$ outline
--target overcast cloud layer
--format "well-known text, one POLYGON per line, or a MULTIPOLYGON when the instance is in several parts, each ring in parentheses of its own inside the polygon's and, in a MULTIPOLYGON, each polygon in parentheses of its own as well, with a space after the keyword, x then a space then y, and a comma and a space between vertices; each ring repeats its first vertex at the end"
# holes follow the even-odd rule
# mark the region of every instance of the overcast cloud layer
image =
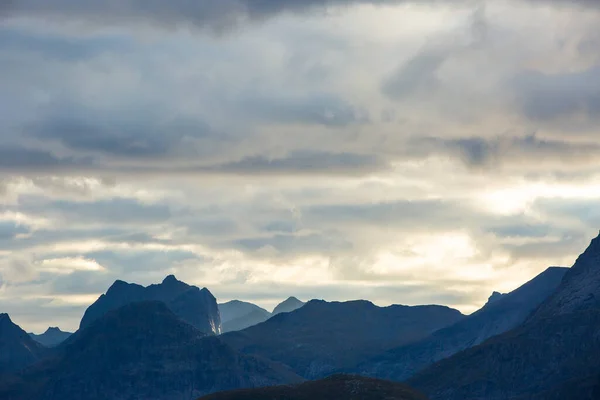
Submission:
POLYGON ((15 0, 0 2, 0 308, 28 330, 41 331, 51 324, 75 330, 85 308, 117 278, 149 285, 172 273, 187 282, 207 287, 222 301, 238 298, 271 307, 287 296, 333 300, 367 298, 379 304, 445 303, 468 313, 481 306, 493 290, 509 291, 553 264, 570 266, 600 228, 600 168, 600 10, 595 1, 530 0, 526 1, 345 0, 277 1, 251 0, 201 1, 15 0))

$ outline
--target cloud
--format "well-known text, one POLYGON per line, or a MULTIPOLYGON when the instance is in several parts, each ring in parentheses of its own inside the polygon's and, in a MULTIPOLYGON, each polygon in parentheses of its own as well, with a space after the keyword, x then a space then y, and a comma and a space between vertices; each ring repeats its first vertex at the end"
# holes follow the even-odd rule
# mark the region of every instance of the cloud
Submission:
POLYGON ((387 168, 386 162, 375 155, 366 155, 346 153, 332 153, 317 151, 296 151, 284 157, 270 159, 263 156, 249 157, 239 161, 208 168, 208 171, 240 174, 244 175, 263 174, 336 174, 340 173, 346 174, 371 172, 387 168))
POLYGON ((524 136, 512 136, 506 135, 490 138, 476 137, 464 138, 418 137, 413 138, 409 141, 407 155, 426 157, 432 155, 447 155, 455 157, 471 167, 480 168, 495 168, 507 164, 528 164, 532 166, 541 165, 546 168, 548 162, 552 164, 571 163, 575 162, 581 164, 594 162, 600 153, 600 146, 593 142, 586 142, 580 143, 559 139, 545 139, 535 134, 524 136))
POLYGON ((589 120, 596 121, 600 116, 600 67, 594 66, 586 70, 578 72, 548 74, 538 71, 527 71, 520 74, 515 78, 516 93, 524 114, 533 120, 540 121, 555 122, 563 118, 579 118, 583 117, 589 120))

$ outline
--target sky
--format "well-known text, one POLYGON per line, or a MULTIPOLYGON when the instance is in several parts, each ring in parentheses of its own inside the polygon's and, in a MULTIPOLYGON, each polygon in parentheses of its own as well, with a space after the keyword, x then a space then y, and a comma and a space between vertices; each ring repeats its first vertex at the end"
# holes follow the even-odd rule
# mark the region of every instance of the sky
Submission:
POLYGON ((597 139, 600 114, 600 8, 598 1, 536 0, 196 0, 2 0, 0 10, 0 309, 26 330, 39 332, 51 325, 74 331, 85 309, 117 279, 148 285, 172 274, 189 283, 209 288, 220 302, 240 298, 270 308, 289 296, 330 300, 368 299, 377 304, 444 304, 469 313, 482 306, 493 291, 510 291, 552 265, 570 266, 600 229, 600 143, 597 139))

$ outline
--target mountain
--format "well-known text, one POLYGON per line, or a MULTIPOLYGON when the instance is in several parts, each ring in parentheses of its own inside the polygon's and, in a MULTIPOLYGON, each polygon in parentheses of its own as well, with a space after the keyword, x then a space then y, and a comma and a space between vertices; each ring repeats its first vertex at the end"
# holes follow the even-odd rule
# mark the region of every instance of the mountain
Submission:
POLYGON ((329 303, 321 300, 312 300, 302 307, 292 312, 279 314, 262 323, 238 332, 231 332, 220 336, 224 341, 243 353, 258 355, 288 365, 298 374, 308 379, 319 378, 345 367, 355 365, 366 358, 380 353, 388 349, 418 340, 441 328, 453 324, 464 317, 459 311, 444 306, 417 306, 413 307, 397 305, 386 307, 379 307, 367 301, 333 302, 329 303))
POLYGON ((210 334, 221 334, 221 322, 216 299, 207 288, 200 289, 195 286, 191 286, 178 280, 172 275, 165 277, 162 283, 144 287, 140 285, 127 283, 119 280, 112 285, 109 290, 87 309, 80 324, 80 329, 84 329, 108 312, 133 302, 148 301, 162 301, 179 317, 203 332, 210 334))
POLYGON ((492 338, 480 345, 464 351, 437 363, 418 374, 408 382, 428 393, 432 399, 486 399, 490 400, 516 398, 552 398, 552 394, 569 387, 569 382, 584 381, 591 375, 600 371, 600 257, 600 238, 596 238, 565 275, 557 290, 520 326, 504 334, 492 338))
POLYGON ((58 345, 70 337, 73 334, 69 332, 63 332, 57 327, 49 327, 43 334, 37 335, 33 333, 29 333, 30 337, 39 343, 47 347, 54 347, 58 345))
POLYGON ((272 315, 278 315, 276 314, 291 312, 297 309, 302 307, 306 304, 295 297, 289 297, 289 298, 277 305, 273 310, 272 315))
POLYGON ((270 312, 254 304, 237 300, 232 300, 218 305, 221 318, 222 328, 222 333, 233 331, 241 330, 265 321, 272 316, 270 312))
POLYGON ((22 369, 30 365, 43 358, 47 351, 42 345, 35 341, 24 331, 17 325, 13 323, 8 314, 0 314, 0 373, 14 372, 22 369))
POLYGON ((434 332, 431 336, 417 342, 388 351, 381 355, 361 364, 351 371, 362 374, 381 378, 401 381, 409 378, 417 372, 434 363, 461 351, 479 344, 491 337, 502 333, 521 325, 531 313, 556 290, 568 268, 551 267, 517 289, 507 294, 494 293, 483 308, 461 320, 453 325, 434 332))
POLYGON ((255 389, 240 390, 213 394, 202 398, 199 400, 249 400, 266 399, 289 400, 331 400, 335 399, 354 400, 427 400, 423 394, 419 393, 407 386, 399 383, 358 376, 344 375, 336 375, 317 381, 311 381, 296 385, 279 386, 255 389))
POLYGON ((225 344, 217 337, 205 334, 177 317, 163 302, 150 302, 132 303, 108 313, 83 330, 77 332, 59 347, 53 360, 29 368, 17 376, 0 383, 0 398, 9 398, 13 400, 58 400, 75 399, 98 400, 102 399, 127 400, 155 399, 168 400, 192 399, 217 391, 240 388, 300 382, 300 378, 285 368, 250 356, 241 355, 225 344))

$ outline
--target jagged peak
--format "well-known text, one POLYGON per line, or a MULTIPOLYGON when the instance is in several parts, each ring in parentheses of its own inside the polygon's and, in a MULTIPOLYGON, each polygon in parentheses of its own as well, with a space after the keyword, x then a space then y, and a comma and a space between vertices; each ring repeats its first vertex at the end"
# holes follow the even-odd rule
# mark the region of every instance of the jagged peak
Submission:
POLYGON ((0 316, 0 323, 13 323, 9 315, 10 314, 5 313, 1 313, 0 316))

